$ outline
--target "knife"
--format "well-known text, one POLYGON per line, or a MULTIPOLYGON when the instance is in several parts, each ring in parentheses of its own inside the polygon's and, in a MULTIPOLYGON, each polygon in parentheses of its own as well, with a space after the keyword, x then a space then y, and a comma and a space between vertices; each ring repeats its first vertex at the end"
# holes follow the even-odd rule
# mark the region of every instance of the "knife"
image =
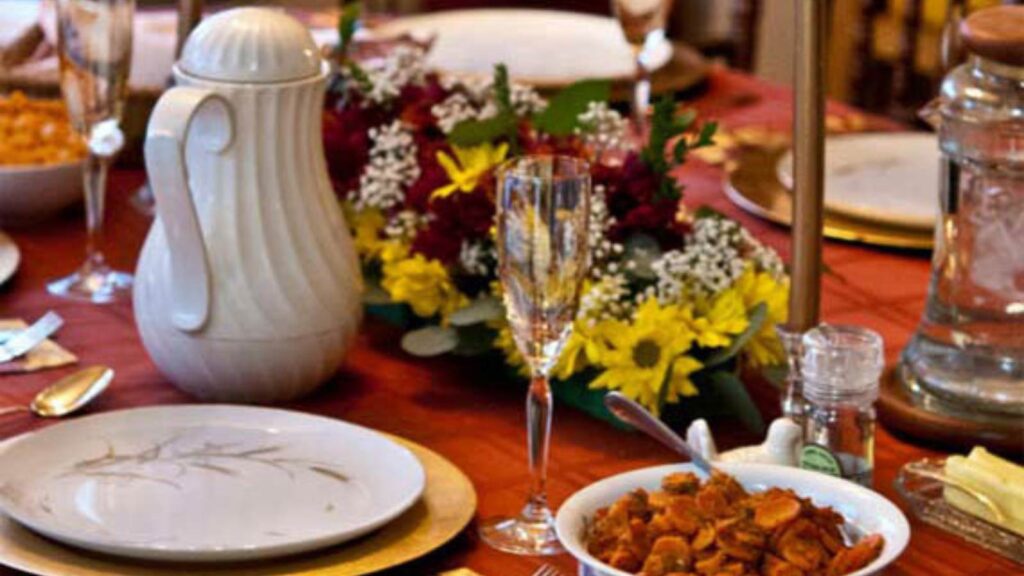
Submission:
POLYGON ((29 327, 19 332, 0 344, 0 363, 8 362, 30 351, 59 329, 63 324, 63 320, 56 312, 50 311, 29 327))

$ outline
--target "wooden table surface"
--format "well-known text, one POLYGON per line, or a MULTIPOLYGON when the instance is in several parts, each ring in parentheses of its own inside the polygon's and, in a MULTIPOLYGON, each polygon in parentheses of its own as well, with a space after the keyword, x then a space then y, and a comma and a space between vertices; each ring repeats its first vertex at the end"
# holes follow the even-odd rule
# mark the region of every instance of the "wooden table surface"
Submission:
MULTIPOLYGON (((337 417, 407 437, 446 456, 470 476, 479 494, 478 517, 515 512, 521 506, 527 485, 522 385, 495 377, 496 370, 479 361, 447 358, 426 361, 407 356, 395 345, 399 334, 395 329, 369 319, 343 371, 317 393, 287 407, 337 417)), ((0 317, 32 320, 52 308, 67 320, 58 340, 80 357, 82 365, 105 364, 116 369, 116 383, 89 409, 94 412, 144 405, 191 402, 159 374, 139 343, 130 305, 95 306, 58 300, 45 293, 45 281, 69 272, 80 260, 85 231, 80 214, 71 214, 29 229, 8 231, 22 249, 23 261, 18 275, 0 290, 0 317)), ((862 324, 879 331, 886 338, 888 359, 893 361, 917 323, 923 304, 929 269, 928 255, 882 251, 866 247, 828 242, 824 255, 831 272, 823 281, 823 318, 830 322, 862 324)), ((623 471, 672 461, 672 455, 642 435, 622 432, 570 409, 556 409, 550 471, 550 495, 555 506, 576 490, 596 480, 623 471)), ((1007 575, 1024 573, 1024 568, 913 519, 910 549, 886 573, 896 575, 1007 575)), ((786 128, 789 122, 788 92, 735 73, 717 70, 695 106, 729 126, 758 125, 786 128)), ((420 575, 467 566, 486 576, 528 576, 545 561, 555 565, 567 576, 576 572, 573 561, 566 555, 545 559, 515 557, 490 550, 478 541, 472 525, 462 536, 424 559, 392 573, 420 575)), ((112 264, 131 270, 150 222, 127 205, 128 195, 144 180, 141 171, 119 171, 112 176, 106 251, 112 264)), ((723 197, 721 170, 694 161, 681 171, 690 203, 707 203, 740 219, 758 235, 788 258, 787 232, 742 214, 723 197)), ((902 506, 891 485, 898 469, 906 461, 942 453, 896 437, 880 428, 877 435, 875 488, 902 506)), ((35 392, 72 368, 0 378, 0 404, 27 403, 35 392)), ((48 424, 23 414, 0 420, 0 439, 48 424)), ((711 423, 724 447, 747 441, 731 422, 711 423)), ((759 398, 770 408, 774 402, 770 392, 759 390, 759 398)))

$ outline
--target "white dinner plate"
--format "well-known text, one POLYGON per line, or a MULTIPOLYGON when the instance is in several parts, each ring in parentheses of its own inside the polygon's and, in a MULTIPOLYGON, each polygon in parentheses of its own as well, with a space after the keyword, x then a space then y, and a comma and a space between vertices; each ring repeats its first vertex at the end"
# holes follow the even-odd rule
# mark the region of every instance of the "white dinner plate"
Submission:
MULTIPOLYGON (((496 63, 506 63, 512 78, 517 81, 541 87, 558 87, 586 78, 629 79, 636 73, 633 54, 616 20, 608 17, 551 10, 517 9, 474 9, 438 12, 399 18, 374 28, 373 32, 382 36, 409 34, 418 38, 434 37, 434 41, 427 58, 427 65, 432 69, 456 75, 490 76, 496 63)), ((672 57, 671 42, 661 41, 650 48, 649 65, 652 70, 665 65, 672 57)))
POLYGON ((0 286, 7 281, 14 275, 18 268, 20 263, 20 252, 17 246, 11 238, 2 232, 0 232, 0 286))
MULTIPOLYGON (((909 543, 910 527, 905 515, 891 502, 879 494, 851 482, 812 471, 783 466, 748 463, 723 463, 715 465, 735 478, 747 491, 758 492, 772 487, 789 488, 801 496, 810 498, 816 506, 830 506, 845 517, 849 530, 859 535, 880 534, 884 539, 884 546, 879 557, 866 567, 848 576, 863 576, 879 573, 899 556, 909 543)), ((587 526, 598 509, 609 506, 624 495, 639 488, 654 492, 660 488, 662 479, 669 473, 687 471, 703 476, 693 464, 674 464, 641 469, 613 476, 590 485, 572 495, 559 509, 556 520, 556 527, 560 541, 585 569, 580 573, 596 576, 631 576, 626 572, 607 566, 589 554, 585 538, 587 526)))
POLYGON ((118 411, 68 421, 25 436, 0 453, 0 508, 19 523, 61 542, 95 551, 135 558, 177 561, 227 561, 269 558, 329 546, 366 534, 400 515, 418 500, 426 482, 423 468, 411 452, 374 431, 337 420, 276 409, 209 405, 153 407, 118 411))
MULTIPOLYGON (((939 211, 939 167, 940 153, 936 135, 929 133, 895 132, 854 134, 829 137, 826 141, 825 154, 825 209, 835 213, 881 223, 926 230, 934 227, 939 211)), ((792 173, 793 157, 791 151, 783 155, 777 166, 778 177, 786 187, 792 189, 793 178, 792 173)))

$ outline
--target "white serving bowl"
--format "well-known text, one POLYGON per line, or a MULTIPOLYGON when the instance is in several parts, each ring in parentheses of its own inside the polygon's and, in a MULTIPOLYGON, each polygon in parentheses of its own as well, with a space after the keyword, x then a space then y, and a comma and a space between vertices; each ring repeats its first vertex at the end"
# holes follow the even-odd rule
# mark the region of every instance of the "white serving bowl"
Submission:
POLYGON ((48 165, 22 165, 0 166, 0 226, 23 226, 37 222, 55 214, 81 200, 83 196, 83 160, 72 162, 48 165))
MULTIPOLYGON (((789 488, 801 496, 810 498, 817 506, 830 506, 843 515, 856 533, 865 535, 875 533, 883 535, 885 542, 881 555, 869 565, 850 576, 865 576, 878 573, 900 555, 909 542, 910 528, 906 517, 894 504, 879 494, 848 481, 811 471, 775 465, 744 463, 716 463, 718 467, 733 476, 747 491, 758 492, 772 487, 789 488)), ((558 536, 569 553, 594 576, 633 576, 629 573, 610 567, 588 554, 585 540, 585 523, 598 509, 608 506, 625 494, 638 488, 654 491, 660 489, 661 479, 669 473, 689 471, 704 477, 692 464, 674 464, 641 469, 621 474, 599 481, 573 494, 559 509, 556 520, 558 536)))

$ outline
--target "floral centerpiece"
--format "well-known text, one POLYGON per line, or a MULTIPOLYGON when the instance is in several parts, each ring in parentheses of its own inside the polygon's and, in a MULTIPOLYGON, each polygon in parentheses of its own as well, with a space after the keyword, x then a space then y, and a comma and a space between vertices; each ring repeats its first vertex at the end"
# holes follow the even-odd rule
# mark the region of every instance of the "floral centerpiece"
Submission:
POLYGON ((589 234, 590 270, 572 332, 554 372, 554 389, 594 410, 605 390, 617 389, 658 413, 688 398, 714 391, 756 427, 760 421, 737 375, 742 365, 758 367, 780 364, 784 355, 773 327, 785 319, 788 281, 779 257, 736 222, 705 208, 691 208, 681 201, 682 188, 672 173, 691 149, 711 144, 716 125, 698 122, 692 112, 677 114, 672 101, 659 101, 654 111, 650 136, 642 146, 630 147, 626 121, 607 104, 609 85, 594 81, 579 82, 547 101, 531 88, 509 82, 504 67, 497 67, 494 77, 470 80, 442 78, 425 70, 422 47, 401 43, 383 56, 360 64, 344 59, 324 112, 324 139, 331 175, 351 227, 368 285, 367 302, 402 307, 411 320, 401 345, 414 355, 477 354, 498 349, 512 368, 523 366, 507 326, 496 271, 494 169, 514 154, 560 153, 586 157, 592 164, 593 192, 589 234))

